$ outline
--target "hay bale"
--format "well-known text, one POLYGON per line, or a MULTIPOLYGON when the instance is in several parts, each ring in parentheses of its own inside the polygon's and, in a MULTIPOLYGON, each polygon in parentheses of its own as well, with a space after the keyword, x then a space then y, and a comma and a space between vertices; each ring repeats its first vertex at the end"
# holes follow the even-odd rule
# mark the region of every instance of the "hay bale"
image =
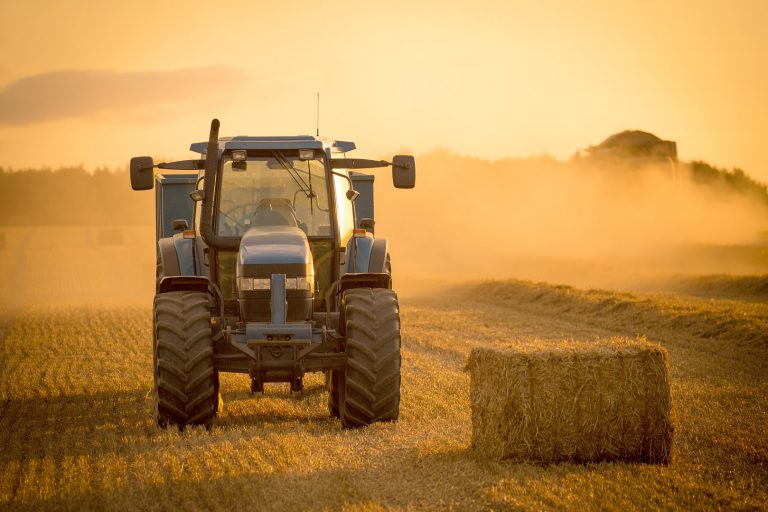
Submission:
POLYGON ((552 462, 590 462, 620 460, 667 464, 670 460, 674 429, 674 422, 668 373, 668 355, 664 349, 641 340, 614 339, 586 344, 570 343, 544 350, 497 350, 477 347, 471 352, 468 364, 473 428, 472 445, 481 454, 490 458, 552 462))

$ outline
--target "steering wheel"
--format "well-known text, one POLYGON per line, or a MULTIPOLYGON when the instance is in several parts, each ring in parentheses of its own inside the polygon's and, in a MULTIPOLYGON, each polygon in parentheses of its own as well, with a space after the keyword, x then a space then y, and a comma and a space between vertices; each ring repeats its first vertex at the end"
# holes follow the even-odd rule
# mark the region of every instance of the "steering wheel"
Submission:
POLYGON ((299 223, 296 213, 290 201, 285 198, 265 198, 260 201, 255 210, 251 218, 251 226, 285 225, 298 227, 299 223))

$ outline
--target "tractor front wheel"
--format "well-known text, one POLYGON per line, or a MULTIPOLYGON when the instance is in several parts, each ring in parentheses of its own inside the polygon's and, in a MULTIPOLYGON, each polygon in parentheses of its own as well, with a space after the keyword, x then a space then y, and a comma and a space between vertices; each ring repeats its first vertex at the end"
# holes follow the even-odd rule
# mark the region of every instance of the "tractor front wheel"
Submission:
POLYGON ((342 299, 343 327, 346 338, 345 349, 347 356, 347 368, 343 375, 339 397, 340 418, 345 428, 362 427, 376 422, 397 420, 399 413, 401 374, 401 349, 399 306, 396 294, 390 289, 359 288, 345 291, 342 299))
POLYGON ((213 366, 213 346, 208 295, 204 293, 183 291, 158 294, 154 302, 154 361, 155 387, 154 392, 157 423, 164 428, 171 424, 183 429, 186 425, 202 425, 210 427, 219 407, 218 373, 213 366))

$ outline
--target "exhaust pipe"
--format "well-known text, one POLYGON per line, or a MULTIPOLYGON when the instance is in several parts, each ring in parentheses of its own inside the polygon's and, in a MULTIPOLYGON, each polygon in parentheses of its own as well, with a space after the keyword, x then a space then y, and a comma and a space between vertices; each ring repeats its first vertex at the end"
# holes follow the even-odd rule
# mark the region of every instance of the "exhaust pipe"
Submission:
POLYGON ((218 146, 219 131, 220 123, 218 119, 212 119, 208 143, 206 152, 204 182, 204 196, 203 200, 200 224, 200 231, 203 239, 208 245, 217 249, 228 250, 237 250, 239 247, 239 239, 228 237, 221 237, 216 234, 213 229, 213 207, 219 163, 218 146))

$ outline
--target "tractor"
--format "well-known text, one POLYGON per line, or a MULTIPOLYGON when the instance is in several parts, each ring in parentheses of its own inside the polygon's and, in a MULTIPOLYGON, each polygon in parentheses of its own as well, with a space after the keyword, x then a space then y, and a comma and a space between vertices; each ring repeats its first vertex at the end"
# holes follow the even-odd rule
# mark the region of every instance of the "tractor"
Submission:
POLYGON ((219 372, 235 372, 249 375, 252 393, 264 393, 264 383, 288 383, 292 392, 300 392, 307 372, 325 372, 329 411, 347 429, 398 419, 400 398, 401 344, 398 297, 392 288, 391 263, 387 240, 374 237, 373 202, 373 176, 355 170, 391 166, 394 187, 407 189, 415 186, 415 159, 410 155, 396 155, 391 161, 348 158, 345 154, 355 149, 355 143, 310 136, 219 137, 219 120, 212 120, 208 141, 190 145, 201 158, 155 164, 151 156, 134 157, 130 162, 130 177, 133 190, 156 190, 157 273, 153 313, 153 355, 155 418, 161 427, 211 426, 223 407, 219 386, 219 372))

